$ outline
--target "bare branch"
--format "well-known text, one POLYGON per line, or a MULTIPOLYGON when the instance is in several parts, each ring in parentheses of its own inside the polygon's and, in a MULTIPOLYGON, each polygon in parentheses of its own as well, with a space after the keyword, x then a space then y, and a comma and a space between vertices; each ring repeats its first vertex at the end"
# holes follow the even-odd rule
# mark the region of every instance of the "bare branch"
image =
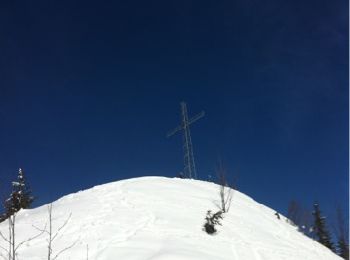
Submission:
MULTIPOLYGON (((0 248, 4 250, 8 253, 9 253, 8 249, 4 248, 6 247, 0 246, 0 248)), ((0 256, 2 256, 1 254, 0 256)))
POLYGON ((8 239, 3 235, 1 231, 0 232, 0 237, 7 242, 10 242, 9 239, 8 239))
POLYGON ((78 241, 77 239, 76 241, 69 246, 63 249, 56 254, 52 260, 53 260, 57 259, 59 255, 73 247, 78 241))
POLYGON ((64 228, 70 219, 72 215, 72 213, 70 213, 70 214, 61 227, 59 227, 55 234, 52 238, 52 241, 54 241, 54 240, 62 229, 64 228))
POLYGON ((77 242, 78 241, 76 241, 69 246, 64 248, 60 251, 52 258, 53 253, 53 249, 52 246, 53 242, 58 236, 64 227, 66 226, 70 219, 72 215, 72 213, 69 214, 69 215, 64 222, 57 230, 53 235, 52 215, 52 205, 51 203, 48 207, 48 213, 49 217, 48 221, 49 225, 48 231, 46 231, 46 226, 45 229, 45 233, 48 234, 48 239, 46 240, 48 244, 47 246, 48 250, 47 260, 54 260, 58 258, 60 256, 59 255, 73 247, 77 242))
POLYGON ((42 235, 45 231, 44 229, 42 232, 32 237, 28 238, 28 239, 21 242, 15 247, 15 252, 17 251, 19 247, 25 243, 32 241, 32 240, 37 238, 42 235))
POLYGON ((44 229, 41 229, 34 225, 31 226, 40 232, 48 233, 48 231, 46 229, 47 223, 45 223, 44 229))
POLYGON ((220 186, 219 192, 221 205, 220 206, 220 210, 224 213, 228 212, 230 208, 233 196, 233 191, 234 191, 233 187, 230 187, 227 180, 227 172, 221 160, 220 160, 216 168, 216 174, 218 179, 218 183, 220 186))

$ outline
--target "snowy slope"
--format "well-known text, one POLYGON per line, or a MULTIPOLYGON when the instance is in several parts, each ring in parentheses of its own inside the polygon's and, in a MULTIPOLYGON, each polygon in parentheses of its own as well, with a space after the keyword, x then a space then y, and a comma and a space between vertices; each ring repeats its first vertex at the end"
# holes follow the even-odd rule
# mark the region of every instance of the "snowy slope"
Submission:
MULTIPOLYGON (((126 259, 131 260, 281 260, 308 260, 323 260, 341 259, 325 247, 303 235, 285 221, 283 215, 279 221, 274 214, 274 210, 256 202, 242 193, 235 191, 230 212, 226 214, 217 234, 211 237, 201 230, 207 210, 217 211, 215 204, 218 199, 218 186, 207 182, 159 177, 144 177, 110 183, 65 196, 53 203, 53 228, 54 232, 72 212, 71 218, 53 244, 53 255, 76 241, 74 246, 62 254, 58 259, 85 260, 88 251, 89 259, 104 260, 126 259)), ((35 209, 19 211, 16 223, 17 242, 22 241, 38 232, 33 226, 44 227, 48 219, 47 205, 35 209)), ((25 244, 18 250, 18 260, 37 260, 47 259, 47 236, 43 235, 25 244)), ((8 224, 5 222, 0 224, 1 233, 7 234, 8 224)), ((7 247, 6 243, 0 239, 0 246, 7 247)))

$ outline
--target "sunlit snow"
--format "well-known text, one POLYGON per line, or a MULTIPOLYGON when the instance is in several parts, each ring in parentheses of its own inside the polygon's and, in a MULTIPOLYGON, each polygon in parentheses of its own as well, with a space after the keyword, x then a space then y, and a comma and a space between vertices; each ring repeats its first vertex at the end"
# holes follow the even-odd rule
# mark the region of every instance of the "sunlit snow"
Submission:
MULTIPOLYGON (((325 247, 303 235, 287 222, 285 217, 277 218, 273 210, 257 202, 236 190, 233 195, 232 205, 229 212, 225 215, 216 235, 207 235, 202 229, 207 210, 218 211, 219 187, 213 183, 184 179, 157 177, 142 177, 102 185, 83 191, 65 196, 53 203, 53 233, 57 230, 72 213, 67 224, 60 232, 53 244, 53 255, 76 242, 74 246, 60 255, 57 259, 86 260, 88 255, 90 260, 208 260, 324 260, 341 259, 325 247)), ((16 240, 18 244, 39 232, 34 227, 44 228, 48 221, 47 204, 38 208, 20 211, 17 216, 16 225, 16 240)), ((23 245, 18 250, 18 260, 38 260, 47 259, 47 233, 23 245)), ((6 236, 8 229, 7 221, 0 224, 0 231, 6 236)), ((0 246, 7 248, 7 243, 0 238, 0 246)), ((7 254, 1 249, 3 255, 7 254)))

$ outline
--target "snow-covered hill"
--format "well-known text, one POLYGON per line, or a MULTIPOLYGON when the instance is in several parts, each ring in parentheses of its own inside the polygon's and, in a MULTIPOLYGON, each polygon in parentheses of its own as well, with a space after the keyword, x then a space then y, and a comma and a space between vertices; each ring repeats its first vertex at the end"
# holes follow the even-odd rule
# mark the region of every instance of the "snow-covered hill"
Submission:
MULTIPOLYGON (((72 215, 53 243, 53 255, 76 242, 74 246, 60 255, 58 259, 85 260, 88 254, 90 260, 220 260, 331 260, 341 259, 325 247, 301 234, 281 216, 280 220, 274 215, 275 211, 255 201, 242 193, 235 190, 230 211, 226 214, 216 235, 211 236, 201 230, 207 210, 218 210, 215 205, 219 198, 217 185, 203 181, 158 177, 144 177, 110 183, 65 196, 53 203, 52 219, 53 233, 72 215)), ((39 232, 33 226, 43 228, 48 221, 47 205, 35 209, 23 210, 18 213, 16 224, 16 240, 18 244, 39 232)), ((47 234, 43 235, 21 246, 18 251, 18 260, 37 260, 47 259, 47 234)), ((0 223, 0 231, 6 235, 8 230, 7 222, 0 223)), ((0 237, 0 246, 7 248, 7 244, 0 237)))

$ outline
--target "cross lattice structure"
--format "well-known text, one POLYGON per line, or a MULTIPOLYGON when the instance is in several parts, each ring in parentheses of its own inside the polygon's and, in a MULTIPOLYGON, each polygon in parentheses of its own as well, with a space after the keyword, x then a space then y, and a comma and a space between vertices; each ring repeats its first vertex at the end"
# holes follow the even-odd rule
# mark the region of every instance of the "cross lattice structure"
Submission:
POLYGON ((195 162, 194 157, 193 148, 190 131, 190 125, 192 124, 201 118, 205 116, 205 112, 203 111, 200 113, 189 119, 188 116, 187 107, 185 102, 181 102, 180 104, 181 108, 181 124, 167 134, 167 138, 172 136, 178 132, 182 131, 183 135, 183 140, 184 162, 184 171, 183 173, 185 178, 197 179, 197 175, 195 162))

